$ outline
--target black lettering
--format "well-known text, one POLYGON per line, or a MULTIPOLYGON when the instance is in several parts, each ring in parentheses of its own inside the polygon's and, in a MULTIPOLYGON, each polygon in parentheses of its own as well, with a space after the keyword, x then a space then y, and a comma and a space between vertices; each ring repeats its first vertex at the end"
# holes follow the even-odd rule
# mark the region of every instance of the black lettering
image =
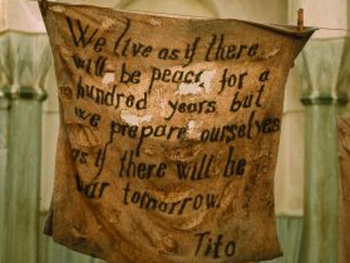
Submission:
POLYGON ((86 110, 83 109, 79 107, 75 107, 75 115, 84 120, 85 120, 91 116, 91 113, 87 113, 86 110))
POLYGON ((160 202, 162 203, 159 203, 158 208, 161 212, 166 212, 168 207, 168 204, 164 202, 160 202))
POLYGON ((80 77, 79 80, 77 87, 77 94, 76 98, 78 99, 80 98, 84 98, 85 96, 85 88, 82 83, 82 77, 80 77))
POLYGON ((216 101, 209 101, 205 100, 203 101, 192 103, 193 102, 187 103, 185 102, 179 103, 179 101, 174 102, 172 101, 168 101, 168 103, 172 110, 171 114, 167 117, 166 116, 165 120, 169 120, 174 116, 176 112, 183 113, 195 113, 200 114, 202 113, 207 114, 214 113, 216 110, 216 101))
POLYGON ((166 127, 168 126, 164 125, 160 125, 156 127, 154 131, 154 137, 162 137, 166 135, 166 127))
POLYGON ((238 129, 238 130, 237 134, 239 138, 243 138, 246 137, 246 125, 241 125, 238 129))
POLYGON ((174 203, 173 203, 169 211, 169 214, 173 214, 173 213, 175 209, 175 207, 177 207, 181 202, 182 201, 178 201, 174 203))
POLYGON ((185 127, 181 127, 180 129, 179 127, 178 136, 177 134, 177 139, 181 139, 185 137, 187 130, 185 127))
POLYGON ((106 189, 110 184, 106 182, 101 182, 103 183, 97 182, 85 184, 82 180, 78 174, 76 174, 75 180, 76 178, 76 183, 77 191, 85 195, 87 198, 92 199, 98 199, 102 198, 104 193, 106 189), (96 192, 98 192, 98 195, 96 195, 96 192))
POLYGON ((199 237, 198 244, 195 252, 195 256, 197 256, 200 250, 201 250, 202 244, 204 237, 208 236, 206 235, 210 235, 210 233, 212 232, 208 231, 206 232, 195 234, 195 237, 199 237))
POLYGON ((219 141, 220 131, 221 133, 221 128, 213 127, 211 131, 210 137, 209 141, 211 142, 215 142, 219 141))
POLYGON ((138 169, 137 173, 139 178, 141 179, 145 179, 147 176, 147 168, 146 164, 141 162, 142 163, 138 164, 138 169))
POLYGON ((146 47, 145 47, 141 53, 144 58, 145 56, 145 58, 149 56, 151 53, 153 49, 153 48, 152 46, 148 46, 146 47))
POLYGON ((150 179, 150 178, 155 176, 159 178, 164 177, 166 173, 167 166, 166 164, 162 162, 158 164, 141 162, 136 162, 136 158, 134 156, 134 151, 125 151, 123 155, 120 159, 121 166, 119 172, 119 177, 132 177, 137 178, 142 180, 145 179, 150 179))
POLYGON ((179 56, 180 50, 176 49, 173 49, 171 52, 170 56, 169 57, 170 60, 178 60, 179 58, 179 56))
POLYGON ((165 171, 167 168, 167 164, 162 162, 162 164, 161 162, 157 169, 156 176, 159 178, 161 178, 165 176, 165 171))
POLYGON ((244 175, 245 171, 245 167, 247 163, 245 159, 240 159, 238 162, 236 170, 237 175, 242 176, 244 175))
POLYGON ((215 208, 215 207, 219 208, 220 204, 219 206, 218 199, 218 195, 210 194, 209 193, 206 197, 207 205, 207 209, 215 208))
POLYGON ((226 245, 225 250, 225 254, 227 257, 231 257, 234 256, 236 248, 236 245, 234 241, 231 241, 226 245))
POLYGON ((230 45, 229 47, 228 45, 227 52, 227 57, 228 59, 232 59, 236 57, 235 56, 236 46, 234 45, 230 45))
MULTIPOLYGON (((131 38, 129 38, 124 41, 124 43, 125 43, 121 53, 122 56, 127 57, 130 55, 134 57, 141 56, 145 58, 146 58, 149 56, 153 49, 152 46, 147 46, 144 44, 139 42, 137 43, 133 42, 131 38)), ((120 41, 119 43, 118 41, 118 47, 119 45, 120 41)))
POLYGON ((195 256, 199 256, 199 254, 206 256, 204 257, 208 257, 212 256, 215 259, 219 258, 222 256, 222 252, 223 250, 225 257, 230 257, 234 256, 236 248, 236 245, 234 241, 230 240, 229 241, 225 240, 225 238, 223 234, 219 234, 215 235, 211 234, 211 231, 195 234, 195 237, 198 237, 197 246, 194 254, 195 256))
MULTIPOLYGON (((175 71, 174 76, 173 74, 172 82, 175 83, 181 83, 183 81, 183 77, 184 73, 183 71, 175 71)), ((188 81, 186 82, 185 80, 185 83, 192 83, 188 81)))
POLYGON ((260 101, 261 99, 262 94, 264 90, 264 87, 266 86, 262 85, 258 90, 258 96, 256 101, 256 105, 257 107, 261 107, 262 105, 260 101))
POLYGON ((97 114, 93 114, 91 117, 89 122, 90 126, 95 127, 97 127, 101 119, 101 116, 97 114))
POLYGON ((174 115, 176 111, 178 103, 178 102, 177 100, 174 104, 173 102, 169 100, 168 103, 172 109, 172 113, 167 117, 163 119, 168 120, 170 120, 174 115))
POLYGON ((249 57, 253 57, 257 55, 259 46, 258 44, 256 44, 252 45, 248 50, 248 53, 247 53, 249 57))
MULTIPOLYGON (((92 74, 91 70, 94 69, 94 74, 97 76, 103 76, 103 75, 105 71, 105 67, 107 59, 106 57, 100 56, 95 60, 91 59, 91 58, 87 60, 83 59, 77 55, 75 53, 73 56, 74 63, 77 69, 81 70, 85 70, 88 74, 92 74)), ((82 80, 78 81, 81 82, 81 81, 82 80)))
POLYGON ((128 130, 128 136, 131 138, 136 138, 138 129, 138 127, 134 125, 132 126, 130 126, 128 130))
POLYGON ((268 118, 269 119, 265 119, 262 123, 262 132, 265 133, 271 133, 273 129, 272 126, 273 122, 272 119, 268 118))
POLYGON ((206 52, 205 59, 207 61, 222 61, 235 59, 239 59, 245 56, 252 57, 256 56, 258 51, 258 44, 249 45, 243 44, 238 45, 225 43, 225 35, 221 34, 219 40, 217 34, 212 34, 212 38, 208 44, 208 48, 206 52))
POLYGON ((150 83, 148 88, 148 92, 150 95, 154 82, 157 81, 161 78, 161 73, 160 69, 153 67, 152 68, 152 74, 150 83))
POLYGON ((232 146, 230 146, 228 155, 224 171, 223 176, 226 177, 230 177, 236 174, 237 175, 241 176, 244 175, 245 171, 246 162, 245 159, 241 159, 238 161, 239 165, 235 159, 233 159, 234 151, 234 147, 232 146))
POLYGON ((99 29, 95 29, 90 36, 87 36, 87 35, 89 31, 89 25, 86 25, 84 29, 79 19, 76 20, 76 23, 78 27, 78 33, 75 32, 74 27, 75 29, 73 22, 70 17, 67 16, 66 18, 68 25, 75 47, 79 47, 80 42, 84 48, 90 44, 97 33, 99 29))
POLYGON ((148 200, 146 205, 145 206, 146 209, 151 209, 155 210, 157 207, 158 202, 155 198, 151 197, 147 194, 146 196, 148 197, 148 200))
POLYGON ((198 106, 197 103, 189 103, 187 107, 188 114, 189 113, 193 113, 198 111, 197 106, 198 106))
POLYGON ((140 53, 144 46, 142 43, 137 43, 139 44, 133 43, 133 48, 132 52, 133 50, 133 55, 134 57, 138 55, 140 53))
POLYGON ((221 234, 219 234, 217 238, 217 240, 218 241, 214 242, 214 253, 213 258, 218 258, 220 257, 219 250, 220 246, 224 243, 222 243, 223 235, 221 234))
POLYGON ((224 34, 221 34, 218 46, 216 52, 215 56, 215 60, 225 60, 224 51, 224 49, 222 45, 223 45, 224 39, 225 38, 224 34))
POLYGON ((210 255, 212 247, 212 238, 208 238, 207 243, 207 247, 204 254, 207 258, 209 255, 210 255))
POLYGON ((206 129, 202 131, 201 134, 201 141, 204 142, 208 141, 210 135, 210 131, 206 129))
POLYGON ((247 137, 248 139, 252 139, 253 138, 252 131, 254 121, 255 111, 252 111, 249 118, 248 125, 247 137))
POLYGON ((177 173, 179 177, 180 180, 185 180, 189 177, 188 175, 190 174, 191 168, 190 166, 184 163, 180 162, 176 164, 177 169, 177 173))
POLYGON ((106 42, 106 38, 101 37, 100 39, 99 37, 94 46, 94 50, 97 52, 101 52, 102 51, 102 47, 105 46, 106 42))
POLYGON ((170 69, 164 69, 163 74, 162 81, 166 83, 168 83, 170 80, 171 79, 167 77, 170 76, 171 76, 172 73, 170 69))
POLYGON ((192 198, 185 198, 182 203, 181 207, 178 213, 180 215, 182 215, 183 214, 185 209, 188 202, 192 200, 192 198))
POLYGON ((193 209, 196 210, 200 209, 201 205, 202 207, 203 200, 203 196, 199 194, 199 195, 196 196, 194 200, 193 209))
POLYGON ((126 18, 126 26, 124 30, 119 37, 116 42, 114 48, 114 52, 118 57, 119 55, 118 51, 117 53, 119 46, 119 45, 121 41, 124 37, 128 31, 130 27, 131 21, 130 23, 130 19, 126 18))
POLYGON ((76 185, 78 192, 82 192, 84 188, 84 185, 80 178, 80 177, 77 173, 76 176, 76 185))
POLYGON ((129 38, 123 42, 125 42, 125 43, 124 47, 122 51, 122 56, 127 57, 128 53, 127 54, 128 47, 131 41, 131 38, 129 38))
POLYGON ((227 75, 228 69, 226 68, 223 73, 222 79, 220 80, 221 86, 221 90, 217 93, 220 94, 224 91, 226 86, 230 87, 231 88, 237 87, 240 91, 244 85, 245 78, 249 75, 248 74, 247 72, 240 73, 239 75, 234 73, 229 75, 229 76, 227 75))
POLYGON ((99 149, 95 162, 95 167, 100 167, 100 166, 103 162, 103 156, 102 152, 103 153, 101 149, 99 149))
POLYGON ((153 133, 153 127, 151 126, 144 126, 141 128, 141 132, 138 145, 137 144, 136 155, 139 156, 140 156, 140 149, 143 143, 143 140, 146 138, 150 137, 153 133))
POLYGON ((200 77, 203 72, 203 71, 196 72, 192 71, 188 71, 177 70, 173 71, 170 69, 165 68, 162 70, 158 68, 154 67, 152 67, 152 73, 150 83, 148 89, 148 93, 150 93, 156 82, 160 81, 166 83, 186 83, 188 84, 193 83, 197 83, 200 81, 200 77))
POLYGON ((128 205, 127 196, 128 198, 128 193, 130 190, 130 183, 127 183, 125 187, 123 188, 124 192, 124 198, 123 203, 126 205, 128 205))
POLYGON ((133 107, 135 99, 136 98, 132 95, 128 95, 130 96, 127 96, 126 100, 125 105, 130 108, 131 107, 133 107))
MULTIPOLYGON (((74 63, 77 69, 84 69, 85 67, 84 68, 85 64, 85 60, 81 58, 75 54, 74 56, 73 54, 73 57, 74 63)), ((80 79, 81 81, 81 78, 80 79)))
POLYGON ((180 103, 178 110, 180 113, 185 113, 187 109, 186 108, 187 104, 186 106, 186 103, 180 103))
POLYGON ((107 59, 106 57, 100 56, 99 56, 95 64, 95 75, 98 76, 103 76, 103 75, 105 71, 105 66, 107 59))
POLYGON ((101 198, 103 195, 107 187, 111 185, 110 184, 106 182, 102 183, 101 182, 100 191, 98 197, 99 198, 101 198))
POLYGON ((159 59, 167 60, 168 58, 169 49, 167 48, 163 48, 159 51, 158 56, 159 59))
POLYGON ((196 37, 192 45, 188 44, 187 45, 187 46, 184 57, 187 61, 183 66, 184 67, 185 67, 191 64, 195 55, 197 47, 198 44, 201 38, 200 37, 196 37))
POLYGON ((259 133, 261 132, 266 134, 276 132, 280 130, 280 119, 276 118, 266 118, 262 120, 257 120, 256 119, 255 124, 258 130, 258 134, 259 133))
POLYGON ((243 50, 246 50, 247 49, 247 45, 240 45, 239 51, 238 52, 235 57, 237 59, 239 59, 241 57, 243 50))
POLYGON ((140 80, 141 72, 137 70, 135 71, 128 72, 126 68, 126 63, 123 63, 122 66, 121 74, 120 78, 120 82, 123 83, 128 84, 130 81, 132 84, 136 84, 140 83, 140 80))
POLYGON ((242 104, 242 102, 238 99, 239 93, 238 91, 237 91, 234 96, 234 98, 231 104, 230 110, 231 112, 235 112, 239 110, 241 108, 242 104))
POLYGON ((99 123, 100 119, 101 121, 101 116, 98 114, 94 114, 83 109, 78 107, 75 107, 75 115, 82 119, 83 120, 87 120, 88 118, 90 126, 95 127, 97 127, 99 123))
POLYGON ((84 190, 85 195, 89 198, 95 198, 95 194, 97 187, 97 183, 91 183, 93 184, 89 184, 85 185, 85 192, 84 190))
POLYGON ((82 164, 86 164, 87 163, 87 159, 88 153, 81 151, 79 162, 82 164))
POLYGON ((116 93, 116 89, 117 87, 115 84, 112 89, 112 91, 107 91, 104 97, 104 104, 108 106, 112 106, 114 102, 114 98, 116 93))
POLYGON ((224 139, 225 134, 226 136, 226 143, 228 143, 233 141, 237 138, 236 137, 234 130, 234 125, 229 125, 231 126, 225 126, 224 129, 222 138, 222 142, 224 139))
POLYGON ((163 137, 170 140, 176 136, 176 139, 182 139, 186 135, 187 129, 186 127, 181 127, 162 125, 154 126, 148 125, 150 126, 140 126, 142 127, 134 126, 130 126, 127 124, 122 124, 115 121, 111 121, 111 132, 112 140, 114 135, 125 136, 129 136, 130 138, 134 138, 138 137, 138 142, 136 150, 136 156, 138 157, 140 153, 140 150, 145 139, 152 137, 163 137))
POLYGON ((141 197, 140 193, 136 191, 133 193, 133 194, 131 199, 132 203, 136 204, 140 201, 141 197))
POLYGON ((270 70, 266 70, 262 72, 259 77, 259 81, 264 82, 268 81, 269 80, 270 70))
POLYGON ((140 110, 148 108, 147 107, 147 93, 142 93, 144 94, 143 98, 142 98, 138 100, 137 99, 136 105, 136 109, 140 110))

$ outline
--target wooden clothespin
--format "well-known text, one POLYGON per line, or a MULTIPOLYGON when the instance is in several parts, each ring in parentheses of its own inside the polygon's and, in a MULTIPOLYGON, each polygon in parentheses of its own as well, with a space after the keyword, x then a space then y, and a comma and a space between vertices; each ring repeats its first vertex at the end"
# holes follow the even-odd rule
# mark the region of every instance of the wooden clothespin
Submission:
POLYGON ((297 17, 297 21, 298 31, 302 31, 304 28, 304 12, 303 8, 299 8, 301 9, 298 9, 297 17))

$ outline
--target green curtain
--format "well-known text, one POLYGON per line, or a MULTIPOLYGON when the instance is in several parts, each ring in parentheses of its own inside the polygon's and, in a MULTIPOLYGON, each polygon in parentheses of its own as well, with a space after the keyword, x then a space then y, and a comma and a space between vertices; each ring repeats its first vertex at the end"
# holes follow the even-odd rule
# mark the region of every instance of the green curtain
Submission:
POLYGON ((290 216, 278 216, 277 221, 278 235, 282 248, 284 256, 270 261, 262 261, 265 263, 299 263, 299 258, 300 254, 302 233, 302 228, 303 222, 302 217, 290 216))
POLYGON ((40 174, 41 120, 40 122, 41 110, 40 102, 19 99, 11 101, 11 108, 9 112, 9 131, 7 163, 5 182, 4 232, 3 257, 2 262, 31 263, 38 263, 37 253, 39 242, 38 238, 39 224, 38 218, 39 206, 40 174))
POLYGON ((5 206, 4 199, 5 201, 5 178, 7 159, 7 140, 8 118, 8 103, 7 99, 2 96, 0 91, 0 260, 3 253, 4 243, 3 241, 4 237, 4 230, 5 230, 3 222, 4 222, 5 206))
POLYGON ((1 99, 0 116, 0 153, 3 157, 0 162, 1 174, 1 212, 0 216, 1 244, 0 262, 33 263, 38 263, 39 239, 40 181, 41 157, 41 128, 42 102, 46 96, 44 92, 47 78, 47 72, 52 65, 52 61, 46 34, 29 34, 7 31, 0 34, 0 95, 1 99))

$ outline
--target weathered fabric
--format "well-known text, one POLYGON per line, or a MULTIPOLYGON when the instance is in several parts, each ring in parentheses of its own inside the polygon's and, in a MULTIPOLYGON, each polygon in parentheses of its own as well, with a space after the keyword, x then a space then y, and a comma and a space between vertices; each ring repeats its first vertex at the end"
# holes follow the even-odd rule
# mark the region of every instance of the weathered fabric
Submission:
POLYGON ((339 220, 339 263, 345 263, 349 261, 350 255, 349 246, 350 248, 350 118, 340 117, 338 120, 338 137, 340 173, 340 185, 339 220))
POLYGON ((46 231, 57 241, 73 249, 113 262, 240 262, 275 258, 282 255, 276 234, 273 184, 279 138, 284 88, 289 69, 314 29, 296 31, 294 27, 274 27, 236 20, 229 20, 175 17, 126 12, 87 6, 74 6, 46 3, 42 10, 53 50, 59 93, 61 123, 59 132, 53 205, 46 231))

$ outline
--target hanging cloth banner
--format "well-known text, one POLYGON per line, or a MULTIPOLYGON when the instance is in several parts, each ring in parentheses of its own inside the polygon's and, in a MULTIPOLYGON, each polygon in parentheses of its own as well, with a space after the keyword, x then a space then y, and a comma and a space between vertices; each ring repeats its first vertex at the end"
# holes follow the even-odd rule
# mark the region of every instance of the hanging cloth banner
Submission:
POLYGON ((339 213, 339 263, 345 263, 349 261, 350 255, 349 246, 350 248, 350 117, 339 117, 337 122, 338 128, 338 152, 340 168, 340 178, 339 213))
POLYGON ((280 130, 284 88, 288 73, 293 61, 315 29, 310 27, 297 32, 295 27, 277 27, 230 19, 211 19, 153 15, 87 6, 72 6, 46 2, 41 8, 49 36, 54 56, 60 106, 60 126, 57 152, 55 186, 51 213, 45 231, 58 242, 78 251, 113 262, 165 263, 169 262, 240 262, 275 258, 282 254, 276 233, 273 186, 280 130))

